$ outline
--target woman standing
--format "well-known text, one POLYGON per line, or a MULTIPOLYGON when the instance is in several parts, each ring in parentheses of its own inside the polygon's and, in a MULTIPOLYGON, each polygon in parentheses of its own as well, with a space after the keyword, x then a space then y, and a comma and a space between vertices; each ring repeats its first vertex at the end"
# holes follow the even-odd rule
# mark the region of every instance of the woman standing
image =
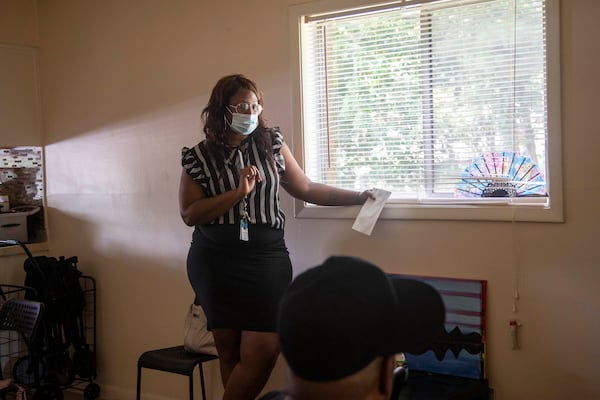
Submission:
POLYGON ((202 114, 206 139, 191 148, 183 148, 179 198, 181 218, 189 226, 195 226, 187 262, 188 277, 195 293, 195 302, 204 308, 210 329, 213 333, 219 357, 225 400, 254 399, 265 386, 279 354, 276 327, 278 303, 292 276, 292 267, 284 239, 284 217, 279 200, 279 185, 296 198, 319 205, 355 205, 364 203, 372 195, 371 191, 355 192, 312 182, 301 169, 277 128, 268 127, 262 117, 263 103, 262 94, 255 83, 242 75, 229 75, 218 81, 202 114))

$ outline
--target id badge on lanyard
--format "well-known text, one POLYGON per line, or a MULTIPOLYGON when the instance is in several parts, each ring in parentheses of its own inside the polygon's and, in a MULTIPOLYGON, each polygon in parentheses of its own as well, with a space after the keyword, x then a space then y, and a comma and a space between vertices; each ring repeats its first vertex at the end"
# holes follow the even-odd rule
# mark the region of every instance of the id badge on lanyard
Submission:
POLYGON ((248 241, 249 239, 248 219, 245 216, 240 219, 240 240, 243 241, 248 241))

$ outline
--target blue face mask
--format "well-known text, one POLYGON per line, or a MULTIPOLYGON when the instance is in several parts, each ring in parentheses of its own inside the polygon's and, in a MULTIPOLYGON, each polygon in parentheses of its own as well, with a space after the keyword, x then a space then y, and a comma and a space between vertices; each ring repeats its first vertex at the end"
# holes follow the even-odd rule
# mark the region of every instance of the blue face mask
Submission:
POLYGON ((232 119, 230 125, 231 128, 236 132, 243 135, 248 135, 252 133, 257 127, 259 122, 258 119, 259 114, 250 114, 236 113, 232 113, 232 119))

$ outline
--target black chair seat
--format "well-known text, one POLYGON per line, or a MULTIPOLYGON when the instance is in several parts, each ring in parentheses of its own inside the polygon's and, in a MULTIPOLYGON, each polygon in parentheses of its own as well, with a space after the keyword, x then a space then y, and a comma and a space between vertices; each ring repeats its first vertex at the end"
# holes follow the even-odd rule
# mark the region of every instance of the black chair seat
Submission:
POLYGON ((191 353, 186 351, 183 346, 172 347, 147 351, 142 354, 138 361, 138 366, 145 368, 160 370, 183 375, 190 375, 198 364, 216 359, 217 356, 207 354, 191 353))
POLYGON ((208 354, 194 353, 187 352, 182 345, 172 347, 150 350, 145 352, 139 357, 138 362, 137 399, 140 400, 141 380, 141 368, 151 369, 183 375, 189 376, 189 386, 190 400, 193 399, 193 381, 192 377, 195 367, 198 366, 202 391, 202 398, 205 399, 204 378, 202 364, 205 362, 217 359, 217 356, 208 354))

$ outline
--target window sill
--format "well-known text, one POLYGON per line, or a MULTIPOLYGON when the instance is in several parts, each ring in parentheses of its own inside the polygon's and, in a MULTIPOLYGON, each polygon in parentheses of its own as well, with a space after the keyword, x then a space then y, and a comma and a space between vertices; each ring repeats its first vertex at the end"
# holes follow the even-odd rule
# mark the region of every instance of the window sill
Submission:
MULTIPOLYGON (((486 201, 485 204, 475 204, 466 202, 450 204, 406 202, 397 201, 388 201, 381 213, 379 219, 398 220, 451 220, 496 221, 545 222, 564 222, 561 202, 556 202, 552 205, 533 201, 525 202, 509 202, 505 200, 486 201)), ((360 206, 340 207, 326 207, 309 204, 296 200, 294 205, 295 217, 301 219, 305 218, 328 219, 355 219, 360 210, 360 206)))

